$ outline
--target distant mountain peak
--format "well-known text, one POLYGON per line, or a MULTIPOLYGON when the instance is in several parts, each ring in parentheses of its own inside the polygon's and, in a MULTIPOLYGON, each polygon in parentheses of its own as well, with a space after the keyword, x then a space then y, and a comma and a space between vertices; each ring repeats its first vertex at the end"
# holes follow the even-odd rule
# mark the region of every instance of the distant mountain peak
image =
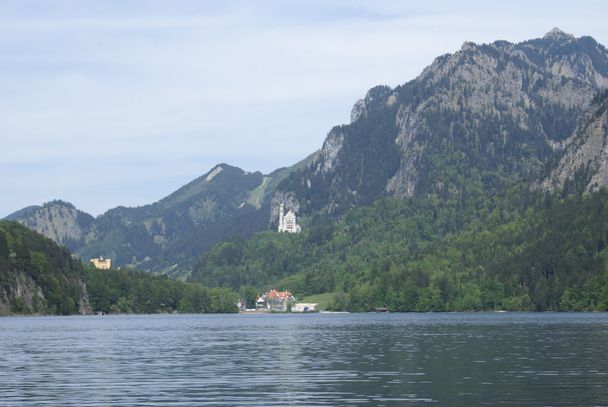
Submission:
POLYGON ((5 217, 4 220, 19 220, 26 217, 30 216, 36 212, 40 210, 47 209, 55 207, 62 207, 67 209, 76 211, 78 209, 71 203, 59 199, 55 199, 50 201, 46 202, 41 205, 34 205, 26 207, 11 214, 5 217))
POLYGON ((209 182, 216 176, 221 172, 223 171, 223 168, 221 164, 219 165, 218 165, 208 173, 205 179, 208 183, 209 182))
POLYGON ((467 51, 475 49, 477 46, 478 45, 471 41, 465 41, 462 45, 461 47, 461 51, 467 51))
POLYGON ((65 207, 71 209, 76 209, 74 205, 72 203, 58 199, 54 199, 43 204, 43 207, 47 207, 60 206, 65 207))
MULTIPOLYGON (((608 87, 608 51, 590 37, 577 38, 557 28, 540 38, 514 43, 502 40, 481 44, 466 41, 459 51, 437 57, 417 78, 394 88, 380 86, 371 89, 352 109, 350 124, 331 128, 318 157, 311 166, 293 174, 278 185, 272 201, 278 203, 288 200, 294 206, 299 206, 303 216, 317 212, 338 216, 357 206, 366 205, 384 195, 402 198, 435 194, 448 198, 457 191, 464 191, 470 185, 453 175, 471 171, 495 174, 499 180, 518 180, 541 171, 544 164, 555 157, 557 147, 573 133, 578 119, 598 90, 608 87)), ((478 181, 479 189, 490 193, 498 188, 483 178, 478 181)))
POLYGON ((57 199, 45 203, 41 206, 30 206, 14 213, 5 218, 7 220, 15 220, 29 228, 50 238, 56 242, 72 249, 78 246, 88 232, 94 220, 93 216, 79 210, 72 204, 68 202, 57 199))
POLYGON ((563 31, 557 27, 554 27, 554 28, 545 34, 543 38, 548 39, 575 39, 574 35, 567 33, 563 31))

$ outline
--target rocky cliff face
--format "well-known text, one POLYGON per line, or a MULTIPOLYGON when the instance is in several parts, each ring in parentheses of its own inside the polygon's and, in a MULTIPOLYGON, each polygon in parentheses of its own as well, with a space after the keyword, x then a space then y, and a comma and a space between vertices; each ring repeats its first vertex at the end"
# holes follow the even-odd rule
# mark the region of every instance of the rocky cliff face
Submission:
POLYGON ((587 190, 606 184, 602 113, 591 113, 593 123, 578 131, 579 138, 571 137, 581 116, 597 93, 608 86, 608 51, 590 37, 575 37, 556 29, 539 38, 516 44, 500 41, 489 44, 465 43, 459 51, 439 57, 415 79, 398 87, 378 86, 371 89, 352 109, 350 123, 331 129, 320 151, 291 167, 280 169, 271 174, 249 173, 223 163, 155 204, 134 208, 117 207, 94 219, 65 203, 53 203, 40 207, 26 208, 10 217, 69 247, 84 258, 103 256, 112 258, 114 265, 134 265, 145 270, 179 275, 190 269, 196 258, 214 244, 236 235, 245 236, 276 224, 280 203, 302 215, 327 214, 339 216, 355 206, 367 205, 384 196, 405 197, 431 195, 448 200, 458 200, 465 196, 501 190, 515 180, 537 180, 546 164, 567 150, 560 167, 543 186, 560 185, 583 166, 590 175, 587 190))
POLYGON ((366 204, 383 195, 402 197, 432 193, 447 197, 462 194, 462 177, 480 178, 480 189, 494 188, 495 180, 526 177, 538 172, 546 161, 558 153, 574 129, 579 116, 588 106, 597 91, 608 85, 608 51, 590 37, 577 38, 555 29, 543 37, 517 44, 502 41, 486 44, 465 43, 459 52, 439 57, 414 80, 394 89, 384 86, 372 88, 364 98, 356 103, 351 114, 351 123, 331 130, 317 159, 304 171, 295 173, 278 187, 277 195, 291 193, 293 206, 299 205, 306 214, 317 210, 340 215, 353 206, 366 204))
POLYGON ((86 236, 89 231, 94 220, 92 216, 75 208, 72 204, 58 200, 46 203, 41 206, 31 206, 8 216, 6 220, 16 220, 23 224, 29 228, 50 238, 56 242, 69 248, 74 251, 83 244, 86 236))
POLYGON ((588 112, 582 117, 579 127, 565 143, 566 148, 558 163, 549 176, 542 181, 539 188, 550 191, 560 190, 564 188, 582 191, 594 191, 608 185, 608 92, 602 92, 593 102, 588 112))
POLYGON ((23 272, 13 272, 12 279, 10 284, 6 280, 0 290, 0 315, 9 315, 13 313, 45 314, 45 298, 41 288, 35 282, 30 276, 23 272))
POLYGON ((249 233, 265 228, 267 216, 254 215, 258 210, 247 202, 250 192, 262 184, 264 177, 261 173, 248 173, 240 169, 221 163, 207 173, 184 186, 170 195, 153 204, 133 208, 117 207, 95 218, 76 209, 73 205, 60 201, 55 201, 39 206, 28 207, 11 215, 6 219, 17 221, 67 247, 79 255, 86 261, 90 258, 102 256, 111 258, 116 266, 133 265, 148 271, 183 272, 189 262, 207 247, 234 234, 249 233))
POLYGON ((80 263, 72 258, 69 252, 49 239, 26 228, 16 222, 0 221, 0 315, 19 314, 85 314, 92 313, 84 280, 84 272, 80 263))
MULTIPOLYGON (((43 205, 25 208, 11 215, 6 219, 15 220, 67 247, 86 261, 90 258, 102 256, 112 259, 113 265, 118 266, 132 265, 144 270, 179 275, 186 273, 192 264, 201 253, 214 244, 236 235, 245 236, 268 227, 272 193, 278 183, 294 171, 306 165, 315 157, 316 153, 291 167, 279 169, 266 176, 258 172, 250 173, 226 164, 219 164, 206 173, 156 203, 135 208, 117 207, 95 218, 62 201, 54 201, 43 205)), ((274 218, 270 215, 270 224, 274 218)))

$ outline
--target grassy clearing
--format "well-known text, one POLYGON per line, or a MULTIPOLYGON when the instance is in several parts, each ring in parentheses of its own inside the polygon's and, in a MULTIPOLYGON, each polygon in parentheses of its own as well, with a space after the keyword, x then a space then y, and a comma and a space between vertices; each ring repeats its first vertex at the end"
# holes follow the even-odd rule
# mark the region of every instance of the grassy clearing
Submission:
POLYGON ((322 310, 326 310, 331 302, 332 302, 335 295, 335 293, 325 293, 321 294, 313 295, 304 297, 297 302, 312 303, 318 303, 317 309, 322 310))

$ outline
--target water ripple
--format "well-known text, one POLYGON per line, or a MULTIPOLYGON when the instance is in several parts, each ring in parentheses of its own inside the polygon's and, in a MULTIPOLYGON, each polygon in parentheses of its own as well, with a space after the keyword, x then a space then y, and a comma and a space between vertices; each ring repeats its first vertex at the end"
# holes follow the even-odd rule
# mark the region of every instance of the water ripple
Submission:
POLYGON ((485 405, 531 406, 542 405, 608 405, 608 315, 602 314, 466 314, 240 315, 209 316, 193 315, 20 318, 0 318, 0 406, 140 406, 206 406, 353 406, 358 405, 393 406, 435 403, 454 406, 485 405))

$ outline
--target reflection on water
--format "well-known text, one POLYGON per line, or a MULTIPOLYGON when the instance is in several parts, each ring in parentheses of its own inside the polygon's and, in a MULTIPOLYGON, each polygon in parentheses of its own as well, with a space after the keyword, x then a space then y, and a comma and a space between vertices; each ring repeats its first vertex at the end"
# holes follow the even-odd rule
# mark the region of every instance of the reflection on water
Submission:
POLYGON ((453 406, 492 405, 527 406, 550 405, 608 405, 608 314, 505 314, 481 313, 477 314, 373 314, 129 316, 23 318, 0 318, 0 405, 104 406, 167 405, 291 405, 355 405, 398 406, 430 403, 453 406))

